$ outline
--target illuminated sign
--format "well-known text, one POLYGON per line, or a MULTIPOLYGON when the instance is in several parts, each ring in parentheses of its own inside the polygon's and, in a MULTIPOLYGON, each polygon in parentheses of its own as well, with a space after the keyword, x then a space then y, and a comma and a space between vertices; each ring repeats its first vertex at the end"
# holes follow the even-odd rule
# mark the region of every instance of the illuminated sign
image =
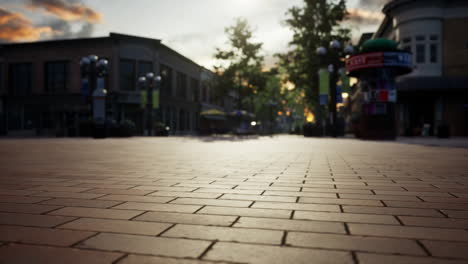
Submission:
POLYGON ((406 52, 373 52, 371 53, 367 53, 355 55, 351 57, 346 60, 346 71, 351 72, 363 69, 371 68, 392 67, 411 68, 412 61, 411 60, 411 54, 406 52))

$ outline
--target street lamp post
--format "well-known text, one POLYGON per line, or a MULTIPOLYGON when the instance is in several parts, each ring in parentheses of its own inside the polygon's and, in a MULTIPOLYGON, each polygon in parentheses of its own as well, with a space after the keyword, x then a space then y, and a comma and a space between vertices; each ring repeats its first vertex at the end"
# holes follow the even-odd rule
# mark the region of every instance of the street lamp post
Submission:
MULTIPOLYGON (((86 86, 83 82, 82 91, 83 95, 86 99, 86 101, 90 106, 90 113, 97 129, 97 125, 104 129, 105 123, 105 116, 106 112, 105 105, 105 97, 107 93, 105 89, 104 81, 103 77, 107 75, 108 71, 108 61, 95 55, 89 55, 81 58, 80 63, 80 67, 82 78, 82 80, 86 82, 86 86)), ((104 133, 99 137, 104 137, 104 133)), ((95 131, 95 137, 96 135, 97 131, 95 131)))
POLYGON ((154 104, 153 106, 153 89, 154 89, 159 92, 159 87, 161 80, 161 76, 155 76, 153 72, 149 72, 144 76, 139 77, 138 81, 140 85, 142 90, 146 90, 146 110, 147 118, 146 123, 147 133, 148 137, 153 135, 153 116, 152 116, 154 104))
MULTIPOLYGON (((328 65, 328 72, 330 73, 329 84, 329 92, 330 96, 329 105, 329 119, 331 131, 330 132, 331 136, 337 137, 337 110, 336 106, 337 102, 337 93, 336 84, 339 76, 338 75, 339 70, 345 66, 342 60, 345 56, 354 53, 354 48, 350 45, 346 46, 343 51, 340 52, 341 44, 338 40, 334 40, 330 42, 330 46, 328 50, 324 47, 317 48, 316 53, 323 59, 323 64, 328 65)), ((325 127, 325 122, 323 124, 325 127)))

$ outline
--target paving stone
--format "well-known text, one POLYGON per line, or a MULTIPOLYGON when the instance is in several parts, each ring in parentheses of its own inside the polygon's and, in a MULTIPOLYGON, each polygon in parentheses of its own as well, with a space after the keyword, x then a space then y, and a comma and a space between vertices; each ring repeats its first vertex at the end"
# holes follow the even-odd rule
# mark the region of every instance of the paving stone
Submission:
POLYGON ((221 206, 234 207, 246 207, 250 206, 253 202, 254 201, 242 201, 230 200, 208 199, 202 199, 182 198, 178 198, 175 200, 170 202, 170 204, 182 204, 203 205, 221 206))
POLYGON ((134 190, 143 190, 162 191, 170 191, 185 192, 189 192, 193 191, 197 189, 196 187, 175 187, 157 186, 146 185, 142 186, 138 186, 131 189, 134 190))
POLYGON ((363 213, 372 214, 395 215, 418 216, 444 217, 443 215, 436 210, 432 209, 407 208, 393 207, 381 207, 359 206, 348 206, 344 205, 346 206, 342 206, 344 212, 349 213, 363 213))
POLYGON ((217 261, 227 261, 248 263, 261 264, 277 264, 284 263, 309 264, 313 259, 313 263, 338 263, 349 264, 354 263, 350 253, 337 251, 312 249, 293 248, 274 246, 256 245, 222 242, 217 242, 203 259, 217 261))
POLYGON ((299 199, 299 203, 308 203, 327 204, 348 205, 355 205, 374 206, 383 206, 383 204, 379 201, 372 200, 350 199, 325 198, 318 198, 302 197, 299 199))
POLYGON ((130 210, 103 209, 99 208, 92 208, 70 207, 66 207, 49 213, 47 214, 52 215, 70 216, 83 217, 103 218, 108 219, 129 219, 133 217, 142 213, 142 211, 130 210))
POLYGON ((120 264, 228 264, 224 262, 216 262, 196 260, 184 259, 177 258, 159 257, 152 256, 134 255, 129 255, 117 263, 120 264))
POLYGON ((359 264, 373 264, 377 263, 382 264, 393 264, 397 263, 412 264, 466 264, 465 260, 441 259, 425 257, 402 256, 394 255, 372 254, 370 253, 357 253, 357 257, 359 261, 359 264))
POLYGON ((263 191, 264 190, 247 190, 227 189, 221 189, 205 188, 201 188, 199 189, 198 189, 194 192, 208 193, 227 194, 242 194, 261 195, 263 191))
POLYGON ((86 187, 88 188, 80 187, 75 187, 57 186, 48 186, 42 185, 44 186, 39 186, 28 189, 28 190, 37 191, 59 192, 82 192, 90 189, 92 188, 86 187))
POLYGON ((97 219, 91 218, 81 218, 74 221, 70 222, 60 226, 58 228, 78 230, 83 230, 103 232, 123 233, 130 234, 150 235, 154 235, 154 236, 159 234, 171 226, 171 224, 164 223, 142 222, 138 221, 120 220, 97 219))
POLYGON ((63 192, 39 192, 41 193, 32 194, 31 196, 46 197, 63 198, 67 198, 86 199, 93 199, 99 197, 104 196, 104 194, 84 193, 63 192))
POLYGON ((137 190, 133 189, 127 190, 129 189, 119 189, 99 188, 97 189, 92 189, 85 192, 93 193, 104 194, 109 194, 128 195, 145 195, 153 192, 155 191, 149 190, 137 190))
POLYGON ((346 235, 326 234, 325 234, 290 232, 287 235, 286 243, 293 246, 306 247, 329 249, 338 249, 356 251, 362 251, 384 253, 415 255, 426 255, 424 251, 415 241, 411 240, 398 239, 355 236, 346 235))
POLYGON ((58 225, 75 219, 74 217, 55 216, 47 215, 21 214, 23 213, 0 213, 0 224, 13 225, 27 226, 46 227, 53 227, 58 225))
POLYGON ((351 234, 356 235, 379 236, 390 237, 420 239, 440 240, 453 241, 468 241, 468 231, 464 230, 438 228, 418 227, 402 226, 382 225, 360 224, 348 224, 349 228, 351 234))
POLYGON ((134 202, 140 202, 159 203, 166 203, 176 198, 174 197, 154 197, 150 196, 134 195, 108 195, 97 198, 100 200, 105 200, 116 201, 125 202, 129 201, 134 202))
POLYGON ((155 237, 117 234, 101 233, 79 244, 79 247, 93 249, 109 251, 120 251, 132 253, 153 255, 175 257, 183 257, 197 258, 207 249, 211 242, 207 241, 181 239, 162 237, 155 237))
POLYGON ((55 199, 50 199, 42 202, 39 204, 57 205, 75 207, 81 207, 102 208, 108 208, 118 204, 122 202, 108 201, 91 200, 81 199, 77 199, 57 198, 53 198, 55 199))
POLYGON ((290 202, 295 203, 297 199, 296 197, 282 196, 278 196, 258 195, 254 195, 234 194, 224 194, 218 199, 235 200, 240 200, 255 201, 259 201, 280 202, 290 202))
POLYGON ((375 195, 355 194, 350 194, 342 193, 341 195, 340 193, 340 198, 351 199, 358 199, 373 200, 377 200, 398 201, 422 201, 419 199, 415 196, 411 196, 391 195, 375 195))
POLYGON ((0 263, 29 264, 33 263, 36 264, 61 264, 65 263, 70 264, 80 264, 84 263, 89 264, 109 264, 114 263, 114 261, 122 257, 125 254, 110 252, 102 252, 91 250, 86 250, 71 248, 55 247, 37 246, 27 245, 11 244, 9 245, 0 247, 0 263))
POLYGON ((185 238, 210 240, 240 242, 252 243, 269 244, 280 244, 283 236, 283 232, 279 231, 256 229, 249 229, 228 227, 208 226, 178 224, 166 232, 161 236, 166 237, 170 237, 185 238))
POLYGON ((230 226, 237 218, 237 216, 227 216, 213 215, 191 214, 180 213, 158 212, 147 212, 143 214, 133 219, 133 220, 137 221, 147 221, 167 223, 193 224, 207 225, 226 226, 230 226))
POLYGON ((252 217, 241 217, 234 225, 234 227, 254 228, 271 229, 275 230, 296 231, 314 232, 337 233, 346 233, 345 229, 343 224, 330 222, 316 221, 289 220, 283 219, 254 218, 252 217))
POLYGON ((125 209, 125 210, 129 209, 149 211, 159 211, 170 212, 189 213, 193 213, 201 208, 203 206, 193 205, 168 204, 145 203, 135 202, 128 202, 124 203, 114 207, 116 209, 125 209))
POLYGON ((445 218, 423 217, 400 216, 399 217, 399 218, 402 222, 405 225, 412 226, 435 227, 449 228, 468 229, 468 219, 457 219, 445 218))
POLYGON ((307 197, 326 198, 337 198, 336 193, 332 193, 314 192, 301 192, 283 191, 267 191, 262 195, 276 196, 274 195, 280 196, 284 196, 303 197, 307 197))
POLYGON ((317 211, 323 211, 338 212, 341 210, 340 209, 338 205, 334 205, 312 204, 284 203, 262 202, 255 202, 252 206, 252 208, 257 208, 278 209, 289 209, 296 210, 317 211))
POLYGON ((395 207, 416 208, 423 208, 444 209, 453 209, 466 210, 468 209, 468 205, 467 204, 455 203, 443 203, 421 202, 416 202, 396 201, 384 201, 387 206, 391 207, 395 207))
POLYGON ((47 245, 66 246, 70 246, 82 240, 95 234, 94 232, 81 231, 63 230, 54 229, 48 228, 26 227, 20 226, 16 226, 0 225, 0 241, 16 242, 38 244, 47 245))
POLYGON ((451 218, 468 218, 468 210, 464 211, 458 210, 441 210, 442 212, 446 214, 451 218))
POLYGON ((194 198, 208 198, 215 199, 221 196, 223 194, 215 193, 210 193, 190 192, 184 192, 166 191, 155 191, 148 195, 151 196, 164 196, 175 197, 194 198))
POLYGON ((439 241, 423 240, 422 243, 429 251, 432 255, 438 257, 457 258, 468 259, 468 243, 464 242, 453 242, 439 241))
POLYGON ((244 216, 261 217, 284 218, 289 218, 293 210, 280 210, 268 209, 246 208, 222 207, 208 206, 204 206, 201 210, 196 213, 198 214, 202 214, 225 215, 244 216))
POLYGON ((14 212, 23 213, 40 214, 57 209, 63 207, 61 206, 42 205, 32 204, 27 204, 5 203, 0 203, 0 212, 14 212))
POLYGON ((360 214, 345 213, 323 212, 296 211, 295 211, 293 219, 302 219, 324 221, 342 222, 361 223, 388 224, 392 224, 399 225, 399 223, 395 217, 387 215, 360 214))
POLYGON ((33 203, 37 203, 43 201, 51 199, 49 198, 34 197, 26 196, 0 195, 0 201, 3 203, 27 203, 25 204, 33 203))

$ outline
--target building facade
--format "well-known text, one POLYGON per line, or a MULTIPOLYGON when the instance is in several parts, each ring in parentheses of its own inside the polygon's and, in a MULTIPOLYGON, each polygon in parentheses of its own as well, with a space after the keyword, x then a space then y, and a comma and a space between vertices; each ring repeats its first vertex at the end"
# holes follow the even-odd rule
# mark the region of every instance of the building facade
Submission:
POLYGON ((394 0, 385 5, 383 11, 386 16, 373 38, 386 38, 399 42, 400 48, 412 52, 414 68, 412 73, 401 77, 397 81, 399 130, 401 135, 420 135, 425 128, 429 127, 429 135, 437 135, 441 126, 449 126, 451 136, 468 136, 468 36, 467 32, 468 22, 468 2, 461 0, 394 0))
POLYGON ((160 106, 154 117, 154 121, 170 128, 171 134, 195 134, 198 128, 201 103, 209 103, 209 87, 202 84, 201 80, 206 73, 206 69, 168 47, 159 40, 112 33, 107 37, 4 44, 0 46, 0 130, 4 134, 26 133, 31 134, 48 135, 60 132, 66 135, 75 135, 80 122, 90 118, 90 107, 81 92, 81 84, 80 61, 82 57, 94 54, 109 61, 108 74, 105 78, 105 86, 108 93, 106 99, 106 111, 109 122, 119 122, 127 120, 135 123, 138 135, 143 133, 145 121, 144 110, 141 105, 141 93, 137 81, 139 76, 144 76, 148 72, 153 72, 162 76, 160 87, 160 106))

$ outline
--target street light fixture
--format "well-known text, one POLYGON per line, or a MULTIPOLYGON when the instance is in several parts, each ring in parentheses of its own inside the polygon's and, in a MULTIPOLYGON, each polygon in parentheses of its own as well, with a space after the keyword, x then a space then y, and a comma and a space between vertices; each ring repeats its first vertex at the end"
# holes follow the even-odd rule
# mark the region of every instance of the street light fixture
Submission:
POLYGON ((354 53, 354 48, 350 45, 346 45, 341 53, 340 50, 342 46, 339 40, 332 40, 329 45, 329 49, 321 46, 316 49, 316 53, 322 58, 323 64, 327 65, 328 69, 330 73, 329 84, 329 89, 330 99, 329 106, 330 116, 331 134, 333 137, 337 137, 337 129, 336 125, 337 117, 337 111, 336 107, 337 101, 337 94, 336 85, 339 74, 344 65, 342 61, 342 57, 354 53))
POLYGON ((146 124, 147 129, 147 133, 148 137, 153 135, 152 130, 153 132, 153 114, 153 88, 155 91, 159 91, 160 85, 162 79, 161 76, 155 76, 153 72, 149 72, 144 76, 140 76, 138 79, 138 83, 139 83, 142 90, 146 90, 146 94, 141 96, 146 96, 146 102, 147 126, 146 124))
MULTIPOLYGON (((97 130, 104 129, 106 109, 105 104, 105 99, 107 92, 105 89, 104 78, 108 72, 108 61, 95 55, 91 55, 80 58, 80 67, 83 84, 82 85, 82 92, 86 99, 87 103, 90 103, 91 114, 96 124, 95 137, 98 137, 97 130), (93 100, 90 100, 91 96, 93 100)), ((104 137, 106 133, 102 133, 99 137, 104 137)))

